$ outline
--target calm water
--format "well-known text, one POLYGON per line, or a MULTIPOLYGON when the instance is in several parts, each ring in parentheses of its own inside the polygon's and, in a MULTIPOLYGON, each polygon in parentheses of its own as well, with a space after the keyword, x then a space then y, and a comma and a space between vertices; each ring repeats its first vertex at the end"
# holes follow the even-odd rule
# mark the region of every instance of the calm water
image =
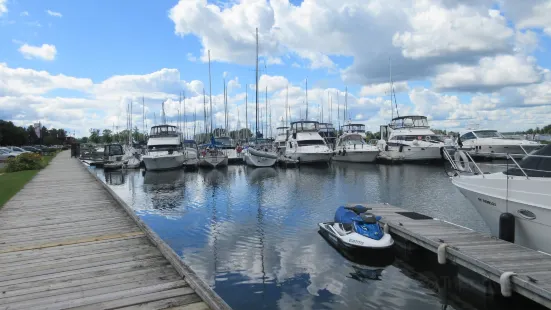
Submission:
POLYGON ((151 228, 155 231, 234 309, 419 309, 442 309, 442 303, 435 288, 421 282, 398 262, 385 267, 372 267, 352 262, 343 257, 318 234, 317 223, 332 220, 336 206, 351 202, 385 202, 484 232, 489 231, 472 205, 458 192, 445 175, 442 166, 406 165, 395 166, 334 163, 331 167, 303 167, 296 169, 251 168, 244 166, 231 166, 222 170, 147 172, 114 172, 104 175, 102 170, 96 170, 103 180, 135 210, 151 228))

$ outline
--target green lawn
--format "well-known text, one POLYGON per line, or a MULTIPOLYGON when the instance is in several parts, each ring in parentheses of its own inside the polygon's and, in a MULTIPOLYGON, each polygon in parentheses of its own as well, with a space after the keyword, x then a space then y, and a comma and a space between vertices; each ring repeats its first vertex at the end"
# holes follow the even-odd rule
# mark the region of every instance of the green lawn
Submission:
MULTIPOLYGON (((31 170, 14 172, 10 173, 6 173, 4 169, 0 169, 0 208, 23 187, 28 182, 37 174, 39 170, 31 170)), ((52 160, 55 155, 51 156, 44 156, 42 159, 45 165, 46 165, 52 160)))

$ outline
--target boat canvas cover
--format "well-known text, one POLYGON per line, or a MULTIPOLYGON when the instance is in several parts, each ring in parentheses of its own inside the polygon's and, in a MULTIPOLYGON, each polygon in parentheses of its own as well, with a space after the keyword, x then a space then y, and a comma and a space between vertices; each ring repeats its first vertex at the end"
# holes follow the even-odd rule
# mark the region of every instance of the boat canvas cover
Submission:
MULTIPOLYGON (((551 145, 546 145, 546 146, 530 154, 531 155, 537 155, 535 156, 526 156, 518 163, 528 177, 544 177, 546 178, 551 177, 551 145)), ((519 176, 524 176, 524 174, 518 167, 514 166, 503 173, 508 175, 519 176)))
POLYGON ((355 213, 355 212, 345 208, 344 206, 340 206, 336 211, 334 221, 338 223, 347 224, 352 224, 354 227, 354 229, 357 233, 370 238, 374 240, 380 240, 384 234, 382 230, 377 222, 373 223, 365 223, 360 216, 355 213))

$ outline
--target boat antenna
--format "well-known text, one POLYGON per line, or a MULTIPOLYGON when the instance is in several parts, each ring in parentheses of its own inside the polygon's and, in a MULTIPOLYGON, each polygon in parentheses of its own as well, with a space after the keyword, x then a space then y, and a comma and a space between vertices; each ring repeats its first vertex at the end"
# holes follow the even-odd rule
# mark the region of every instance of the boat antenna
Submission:
POLYGON ((183 128, 184 139, 186 139, 187 138, 186 133, 186 125, 187 121, 186 114, 185 105, 186 107, 185 100, 186 100, 185 91, 182 91, 183 101, 183 115, 184 119, 183 128))
POLYGON ((399 113, 398 109, 397 102, 393 86, 392 74, 391 65, 391 59, 389 56, 389 67, 390 77, 389 75, 390 83, 390 93, 391 105, 392 115, 392 119, 394 119, 394 115, 393 98, 396 111, 397 117, 399 117, 399 113))
POLYGON ((258 84, 259 80, 258 73, 258 56, 259 52, 258 39, 258 28, 256 28, 256 75, 255 90, 256 94, 255 98, 256 104, 256 111, 255 116, 256 114, 255 141, 256 141, 258 133, 258 120, 259 122, 258 115, 258 108, 259 104, 258 95, 258 84))
POLYGON ((306 95, 306 113, 305 113, 306 115, 305 120, 308 120, 308 88, 307 77, 306 79, 305 85, 306 95))
POLYGON ((288 89, 288 85, 287 83, 286 91, 286 95, 285 112, 285 126, 288 126, 288 106, 289 108, 288 101, 289 94, 288 89))
POLYGON ((227 94, 226 81, 224 77, 223 81, 224 87, 224 95, 223 93, 224 99, 224 128, 226 135, 228 131, 228 126, 227 107, 227 94))
POLYGON ((143 134, 144 142, 145 140, 146 129, 145 122, 145 109, 144 96, 142 96, 142 120, 143 134))
POLYGON ((210 50, 208 50, 208 54, 209 70, 209 93, 210 111, 210 124, 211 136, 212 134, 213 129, 212 108, 212 94, 211 75, 211 65, 210 50))

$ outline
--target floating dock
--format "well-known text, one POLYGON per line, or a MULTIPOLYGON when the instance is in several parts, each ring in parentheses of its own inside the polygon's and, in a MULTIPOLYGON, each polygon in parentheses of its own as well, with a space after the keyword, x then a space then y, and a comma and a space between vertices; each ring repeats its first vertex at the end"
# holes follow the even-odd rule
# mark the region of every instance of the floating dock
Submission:
POLYGON ((500 292, 503 296, 508 297, 515 293, 546 307, 551 309, 551 259, 550 255, 507 242, 479 233, 467 228, 386 204, 360 204, 373 209, 372 213, 382 216, 381 222, 392 235, 436 254, 440 264, 454 264, 463 267, 488 280, 492 281, 500 288, 500 292))
POLYGON ((187 266, 174 251, 141 221, 127 205, 122 202, 102 183, 97 181, 80 161, 71 157, 68 150, 57 155, 47 167, 36 175, 24 188, 0 209, 0 309, 61 309, 78 307, 85 309, 106 309, 130 307, 134 309, 230 309, 228 305, 187 266))

